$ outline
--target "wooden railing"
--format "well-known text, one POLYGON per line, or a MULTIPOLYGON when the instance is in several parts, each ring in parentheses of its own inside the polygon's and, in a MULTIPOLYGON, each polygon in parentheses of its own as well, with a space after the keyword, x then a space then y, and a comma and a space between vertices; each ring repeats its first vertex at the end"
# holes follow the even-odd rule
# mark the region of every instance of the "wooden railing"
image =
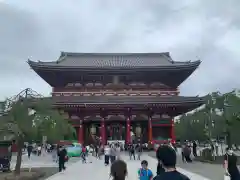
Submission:
POLYGON ((147 92, 139 91, 126 91, 124 92, 53 92, 52 95, 55 96, 171 96, 178 95, 178 92, 160 91, 145 91, 147 92))

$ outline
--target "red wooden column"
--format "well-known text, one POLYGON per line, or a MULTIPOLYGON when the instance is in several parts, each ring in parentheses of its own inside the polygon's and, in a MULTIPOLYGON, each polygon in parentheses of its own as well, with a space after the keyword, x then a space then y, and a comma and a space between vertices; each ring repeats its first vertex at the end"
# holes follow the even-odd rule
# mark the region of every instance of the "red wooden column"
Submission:
POLYGON ((131 142, 131 135, 130 122, 130 116, 127 117, 126 126, 126 144, 130 144, 131 142))
POLYGON ((148 123, 148 139, 149 143, 152 143, 152 120, 151 116, 149 116, 148 123))
POLYGON ((84 144, 84 129, 83 122, 84 121, 80 120, 80 123, 78 131, 78 140, 80 144, 84 144))
POLYGON ((171 142, 174 143, 176 142, 176 140, 174 128, 174 119, 172 119, 171 122, 171 142))
POLYGON ((104 146, 106 143, 106 131, 105 124, 105 120, 106 119, 102 118, 101 123, 101 142, 104 146))

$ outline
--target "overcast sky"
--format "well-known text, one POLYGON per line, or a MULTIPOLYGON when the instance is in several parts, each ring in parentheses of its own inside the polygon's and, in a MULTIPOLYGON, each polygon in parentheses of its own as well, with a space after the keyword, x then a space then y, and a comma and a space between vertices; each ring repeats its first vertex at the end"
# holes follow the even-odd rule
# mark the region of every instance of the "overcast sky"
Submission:
POLYGON ((218 90, 223 91, 227 91, 240 86, 240 11, 240 0, 117 0, 0 0, 0 100, 16 94, 25 88, 29 87, 44 95, 49 95, 51 91, 51 87, 36 74, 31 70, 26 62, 29 57, 33 60, 49 61, 56 60, 60 54, 60 51, 83 52, 162 52, 169 51, 175 61, 184 61, 201 59, 202 63, 199 69, 188 79, 180 86, 181 94, 190 96, 197 95, 203 95, 209 92, 218 90))

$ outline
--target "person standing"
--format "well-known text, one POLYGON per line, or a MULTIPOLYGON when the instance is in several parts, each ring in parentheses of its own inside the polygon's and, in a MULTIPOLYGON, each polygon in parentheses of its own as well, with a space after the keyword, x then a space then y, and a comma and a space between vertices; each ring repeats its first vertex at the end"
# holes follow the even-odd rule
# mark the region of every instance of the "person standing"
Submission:
POLYGON ((226 150, 226 154, 224 156, 224 166, 226 175, 230 176, 230 179, 233 180, 240 180, 240 175, 239 171, 237 167, 237 156, 235 155, 234 154, 232 149, 231 148, 227 148, 226 150))
POLYGON ((158 160, 162 165, 165 171, 166 172, 163 172, 154 177, 153 180, 190 180, 187 176, 181 173, 176 170, 176 164, 177 158, 176 151, 172 148, 168 146, 164 145, 158 148, 156 154, 158 160))
POLYGON ((117 152, 116 154, 116 148, 114 144, 111 145, 111 149, 110 152, 111 150, 110 155, 111 164, 116 160, 116 156, 117 152))
POLYGON ((194 157, 197 157, 197 144, 195 140, 193 143, 193 153, 194 157))
POLYGON ((181 152, 182 162, 185 163, 186 162, 185 155, 185 146, 187 145, 183 144, 181 148, 181 152))
POLYGON ((140 143, 136 146, 137 158, 139 161, 141 159, 142 149, 142 145, 140 143))
POLYGON ((28 159, 30 159, 33 148, 33 146, 29 143, 27 147, 28 159))
POLYGON ((121 148, 119 143, 118 142, 116 145, 116 159, 118 160, 122 158, 120 158, 121 148))
POLYGON ((54 145, 52 145, 52 151, 51 149, 52 157, 53 161, 57 163, 58 161, 57 155, 58 153, 57 147, 54 145))
POLYGON ((104 162, 105 166, 109 165, 109 159, 111 154, 109 153, 111 153, 111 149, 109 145, 106 145, 104 149, 104 162))
POLYGON ((138 176, 139 180, 152 180, 153 176, 153 175, 152 171, 148 168, 148 162, 145 160, 144 159, 141 163, 141 167, 138 171, 138 176))
POLYGON ((37 150, 37 155, 40 156, 42 152, 42 146, 40 145, 38 145, 37 150))
POLYGON ((60 146, 58 154, 59 158, 59 172, 61 172, 61 171, 66 169, 65 164, 67 153, 66 149, 65 148, 60 146))
POLYGON ((219 145, 217 140, 215 143, 215 152, 216 156, 219 156, 219 145))
POLYGON ((133 144, 131 144, 129 149, 130 161, 132 158, 133 157, 135 161, 135 148, 133 144))
POLYGON ((86 157, 87 149, 83 144, 81 153, 82 163, 86 163, 86 157))

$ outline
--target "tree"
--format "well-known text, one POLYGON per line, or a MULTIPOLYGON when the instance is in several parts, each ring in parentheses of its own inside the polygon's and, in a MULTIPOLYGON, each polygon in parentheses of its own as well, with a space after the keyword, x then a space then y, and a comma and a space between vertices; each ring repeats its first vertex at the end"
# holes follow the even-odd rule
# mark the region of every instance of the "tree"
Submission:
POLYGON ((181 116, 179 120, 175 123, 175 128, 176 138, 182 141, 187 140, 194 140, 205 141, 207 137, 204 131, 204 125, 203 121, 199 120, 201 118, 197 116, 201 116, 203 114, 195 113, 193 114, 185 114, 181 116))
POLYGON ((206 100, 205 107, 191 114, 183 115, 180 120, 175 126, 177 136, 181 136, 181 138, 189 139, 190 138, 201 138, 197 140, 207 138, 209 141, 213 138, 217 139, 220 137, 226 136, 228 146, 232 146, 232 142, 236 143, 240 143, 238 135, 240 128, 240 98, 235 95, 234 91, 223 94, 218 92, 214 92, 210 94, 205 97, 206 100), (201 133, 205 133, 205 137, 201 135, 201 133), (193 127, 196 125, 197 123, 197 127, 193 127), (191 134, 188 133, 190 130, 191 134))
POLYGON ((236 129, 239 130, 239 126, 236 125, 240 123, 238 123, 240 119, 240 108, 239 110, 240 102, 240 98, 236 96, 235 92, 234 91, 223 94, 218 93, 220 92, 214 94, 214 98, 216 99, 215 108, 219 110, 221 112, 220 115, 221 116, 224 118, 225 122, 225 131, 227 143, 228 147, 231 147, 233 138, 232 137, 234 128, 236 131, 236 129))
POLYGON ((63 139, 65 135, 75 135, 75 130, 57 111, 52 109, 51 100, 44 98, 29 98, 26 94, 26 97, 22 97, 18 99, 18 100, 14 102, 7 108, 7 112, 1 117, 0 134, 4 135, 5 134, 11 134, 13 135, 18 147, 17 154, 17 160, 15 168, 15 174, 20 175, 21 164, 22 158, 22 150, 24 142, 32 140, 40 136, 46 136, 50 139, 55 140, 59 140, 63 139))

